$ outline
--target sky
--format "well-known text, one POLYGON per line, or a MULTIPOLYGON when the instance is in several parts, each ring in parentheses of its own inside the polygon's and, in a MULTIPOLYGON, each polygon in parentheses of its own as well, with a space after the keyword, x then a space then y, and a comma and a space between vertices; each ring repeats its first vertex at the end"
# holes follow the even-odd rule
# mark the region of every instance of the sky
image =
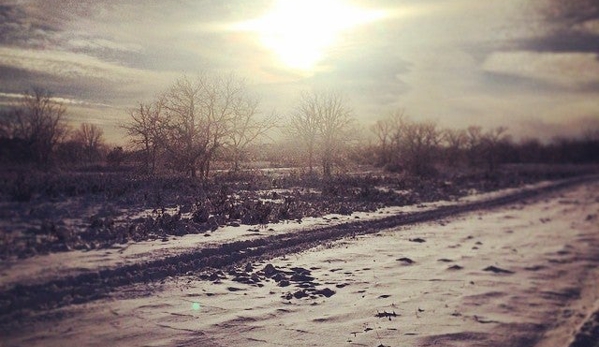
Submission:
POLYGON ((274 110, 285 120, 299 100, 301 92, 332 90, 343 95, 355 118, 365 127, 399 109, 414 120, 433 120, 442 128, 478 125, 487 128, 505 126, 515 138, 537 137, 546 140, 558 136, 575 136, 592 127, 599 128, 599 3, 595 0, 320 0, 176 0, 164 1, 144 0, 0 0, 0 108, 15 104, 32 87, 48 89, 67 106, 69 121, 73 123, 87 122, 103 126, 108 141, 122 144, 124 133, 118 126, 127 120, 129 110, 140 102, 150 102, 182 75, 193 76, 203 72, 234 73, 247 81, 248 87, 261 99, 261 111, 268 115, 274 110))

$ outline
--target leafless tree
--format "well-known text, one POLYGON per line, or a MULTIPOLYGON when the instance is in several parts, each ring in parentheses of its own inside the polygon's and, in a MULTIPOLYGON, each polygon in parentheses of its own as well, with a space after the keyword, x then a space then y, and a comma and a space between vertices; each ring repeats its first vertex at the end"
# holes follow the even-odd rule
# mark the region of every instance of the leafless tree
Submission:
POLYGON ((267 132, 276 127, 280 117, 274 112, 262 119, 258 119, 258 100, 247 97, 237 110, 235 110, 233 117, 230 121, 229 128, 226 137, 225 147, 230 153, 233 164, 234 171, 238 171, 240 163, 247 154, 249 147, 262 137, 266 136, 267 132))
POLYGON ((440 132, 437 126, 434 122, 409 122, 405 127, 404 135, 402 143, 402 149, 404 154, 404 158, 408 170, 413 173, 419 175, 427 175, 432 171, 435 158, 440 140, 440 132))
POLYGON ((156 137, 157 133, 157 125, 161 103, 139 103, 138 107, 130 111, 130 120, 122 126, 127 132, 129 140, 133 147, 143 152, 143 168, 145 173, 154 174, 156 167, 156 163, 159 150, 159 142, 156 137))
POLYGON ((392 112, 384 119, 377 122, 373 129, 378 138, 379 143, 378 146, 379 156, 382 160, 382 164, 391 170, 405 170, 415 174, 422 175, 428 174, 432 171, 434 162, 441 139, 441 133, 435 123, 431 122, 415 122, 406 117, 403 110, 397 110, 392 112))
POLYGON ((72 138, 60 142, 56 150, 56 158, 59 163, 68 167, 76 165, 81 163, 87 161, 87 155, 84 150, 83 145, 80 141, 76 140, 72 138))
POLYGON ((462 154, 466 146, 467 140, 467 134, 466 130, 462 129, 445 129, 442 134, 442 140, 445 146, 445 154, 446 163, 451 166, 456 166, 460 163, 463 156, 462 154))
POLYGON ((16 109, 5 109, 0 111, 0 138, 11 139, 15 138, 17 132, 16 127, 17 129, 18 118, 21 117, 18 113, 23 111, 16 109))
POLYGON ((211 139, 211 126, 209 118, 211 114, 202 109, 200 100, 209 96, 204 95, 203 82, 193 82, 185 76, 175 82, 166 93, 159 97, 155 107, 161 111, 157 113, 157 120, 153 129, 155 138, 161 147, 167 151, 172 160, 180 164, 192 177, 196 177, 197 164, 207 152, 211 139))
POLYGON ((378 153, 379 165, 398 168, 401 164, 401 150, 403 138, 405 134, 408 122, 403 109, 398 109, 389 113, 387 117, 376 122, 372 129, 378 140, 378 153))
POLYGON ((24 141, 35 162, 39 165, 46 166, 51 163, 58 143, 65 138, 68 132, 68 127, 64 119, 66 109, 63 104, 53 99, 50 93, 42 89, 33 89, 32 93, 27 93, 18 107, 11 112, 7 113, 3 120, 1 125, 3 136, 24 141))
POLYGON ((491 172, 497 171, 496 170, 501 158, 500 157, 502 145, 503 145, 510 141, 510 137, 507 133, 507 127, 496 127, 485 132, 482 138, 482 154, 487 166, 488 171, 491 172))
POLYGON ((86 123, 81 123, 80 127, 76 131, 74 135, 74 140, 81 144, 86 157, 87 162, 91 163, 98 159, 99 160, 101 147, 104 145, 103 133, 103 129, 98 126, 94 124, 86 123))
POLYGON ((494 128, 484 132, 481 126, 471 126, 466 129, 466 152, 470 166, 486 167, 489 172, 495 171, 500 160, 501 147, 511 139, 506 132, 507 128, 503 127, 494 128))
POLYGON ((391 144, 392 138, 391 139, 392 125, 388 118, 387 119, 379 120, 371 127, 371 131, 376 135, 378 146, 379 147, 376 154, 378 157, 376 161, 378 165, 383 165, 390 162, 392 152, 391 148, 391 144))
POLYGON ((539 139, 535 138, 525 138, 520 140, 518 147, 518 162, 535 163, 543 162, 544 158, 543 159, 545 148, 539 139))
POLYGON ((336 93, 329 92, 321 94, 312 94, 312 100, 317 106, 320 122, 320 131, 322 138, 322 158, 323 176, 330 177, 332 173, 332 169, 335 159, 338 155, 344 144, 348 139, 348 135, 347 131, 353 120, 351 115, 352 111, 345 105, 342 97, 336 93))
POLYGON ((226 75, 213 75, 203 74, 193 81, 186 77, 178 79, 157 101, 159 111, 154 129, 154 135, 160 146, 166 150, 173 160, 192 176, 196 177, 198 169, 202 178, 206 178, 209 172, 211 163, 218 149, 224 146, 231 131, 231 127, 235 122, 236 117, 247 118, 255 115, 250 98, 244 80, 239 78, 232 74, 226 75))
POLYGON ((475 166, 480 159, 482 154, 482 148, 483 132, 482 127, 478 126, 469 126, 466 130, 467 139, 466 140, 466 148, 468 160, 470 166, 475 166))
POLYGON ((259 101, 250 94, 244 80, 232 74, 222 75, 203 73, 193 80, 185 76, 177 80, 151 104, 140 103, 138 108, 131 111, 129 122, 123 125, 131 139, 131 144, 144 151, 145 165, 149 172, 154 172, 157 159, 160 155, 165 154, 165 162, 175 169, 185 171, 195 178, 199 172, 201 179, 206 178, 217 151, 230 151, 236 170, 251 144, 276 125, 274 115, 259 120, 259 101))
POLYGON ((126 153, 122 146, 115 146, 107 153, 106 158, 107 163, 114 167, 120 167, 123 162, 126 158, 126 153))
POLYGON ((299 103, 291 115, 289 130, 290 135, 301 141, 306 150, 307 158, 308 160, 309 172, 312 173, 314 164, 314 157, 320 129, 320 122, 316 104, 312 102, 312 101, 309 93, 303 93, 299 103))
POLYGON ((306 92, 301 95, 300 102, 292 114, 290 126, 292 133, 302 140, 308 153, 308 163, 310 172, 313 171, 315 150, 319 149, 322 162, 323 174, 326 178, 331 176, 334 162, 348 137, 347 131, 353 120, 352 115, 352 111, 346 106, 344 101, 340 94, 334 92, 310 93, 306 92))

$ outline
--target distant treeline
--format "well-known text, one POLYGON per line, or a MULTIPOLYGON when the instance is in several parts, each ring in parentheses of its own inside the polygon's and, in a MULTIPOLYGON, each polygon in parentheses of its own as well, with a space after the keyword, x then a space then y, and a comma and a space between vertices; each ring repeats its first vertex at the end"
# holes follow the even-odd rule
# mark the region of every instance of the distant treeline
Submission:
POLYGON ((545 143, 537 139, 514 141, 505 128, 485 129, 475 126, 459 129, 441 129, 436 123, 412 121, 399 110, 369 127, 358 127, 342 97, 333 92, 303 93, 288 117, 282 118, 273 112, 267 116, 260 115, 258 100, 249 93, 243 81, 232 75, 224 76, 201 75, 197 80, 179 79, 153 102, 143 103, 130 111, 128 121, 122 125, 128 136, 128 147, 108 146, 105 142, 102 128, 94 124, 83 123, 76 129, 70 128, 65 120, 66 107, 44 90, 35 90, 24 97, 20 104, 0 112, 0 165, 5 168, 15 167, 77 169, 94 167, 101 168, 126 166, 146 175, 164 172, 177 172, 204 179, 216 165, 236 171, 259 161, 264 166, 305 168, 309 173, 319 169, 325 177, 354 164, 371 165, 395 172, 404 172, 420 176, 432 176, 444 168, 465 169, 474 168, 493 172, 503 163, 569 163, 574 164, 599 163, 599 129, 588 129, 578 138, 561 138, 545 143), (268 136, 276 131, 284 135, 277 141, 268 136))
POLYGON ((406 171, 419 175, 434 174, 437 167, 463 167, 480 168, 493 172, 500 164, 513 163, 581 164, 586 163, 599 163, 599 129, 587 129, 579 138, 557 138, 547 144, 533 138, 515 142, 504 126, 486 130, 479 126, 471 126, 464 129, 440 129, 434 122, 415 122, 404 116, 402 112, 395 112, 384 120, 380 120, 371 128, 376 137, 374 143, 359 150, 363 162, 385 168, 391 171, 406 171))
POLYGON ((62 103, 55 100, 47 90, 35 89, 30 93, 26 93, 19 105, 0 111, 0 162, 3 166, 18 165, 24 165, 42 169, 46 169, 58 166, 67 168, 80 164, 89 164, 107 160, 119 160, 119 155, 123 153, 123 149, 119 147, 110 150, 103 139, 103 129, 97 125, 83 122, 77 129, 70 128, 65 119, 67 109, 62 103))

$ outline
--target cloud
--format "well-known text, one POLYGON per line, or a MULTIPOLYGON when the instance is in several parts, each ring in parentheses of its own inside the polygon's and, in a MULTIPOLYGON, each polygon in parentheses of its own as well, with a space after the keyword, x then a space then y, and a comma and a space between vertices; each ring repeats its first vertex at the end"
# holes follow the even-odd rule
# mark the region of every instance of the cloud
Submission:
POLYGON ((595 0, 540 0, 533 3, 531 14, 532 22, 536 20, 532 36, 519 40, 514 40, 512 43, 515 49, 543 52, 580 52, 599 53, 599 3, 595 0))
POLYGON ((590 19, 592 20, 587 20, 583 22, 575 24, 572 28, 574 31, 579 32, 585 34, 596 36, 599 36, 599 19, 590 19))
MULTIPOLYGON (((95 103, 91 103, 86 101, 66 98, 62 97, 50 97, 50 100, 56 103, 67 105, 72 105, 92 107, 97 108, 97 107, 104 108, 109 108, 112 106, 105 104, 95 103)), ((19 102, 17 101, 22 100, 28 95, 17 93, 6 93, 0 92, 0 99, 5 99, 10 103, 15 102, 19 102)))
POLYGON ((590 20, 599 18, 599 3, 595 0, 570 0, 566 1, 560 0, 546 0, 540 3, 543 7, 540 11, 549 25, 556 28, 570 28, 576 25, 590 20))
POLYGON ((87 55, 55 50, 42 50, 23 49, 8 47, 0 47, 0 65, 8 66, 32 72, 42 72, 72 78, 86 78, 105 79, 115 82, 129 83, 135 79, 135 76, 141 76, 141 71, 136 70, 114 64, 108 63, 87 55))
POLYGON ((98 88, 109 87, 122 91, 126 87, 151 82, 160 82, 171 77, 166 75, 129 67, 101 60, 95 57, 84 54, 55 50, 41 50, 23 49, 8 47, 0 47, 0 66, 8 67, 34 74, 44 74, 56 78, 69 81, 75 85, 85 83, 89 81, 94 82, 98 88))
POLYGON ((359 54, 349 54, 345 57, 338 57, 327 62, 328 69, 318 72, 307 81, 317 87, 340 89, 365 98, 369 98, 376 103, 396 99, 398 95, 404 93, 408 88, 400 77, 409 71, 410 66, 408 62, 393 56, 392 52, 378 50, 366 51, 359 54))
POLYGON ((591 34, 589 30, 585 29, 580 29, 577 25, 570 30, 558 31, 527 39, 518 40, 512 44, 516 50, 525 50, 541 52, 582 52, 595 53, 599 52, 599 37, 595 34, 591 34))
POLYGON ((481 66, 484 71, 534 79, 569 88, 583 88, 590 85, 599 84, 599 61, 596 54, 590 53, 581 53, 563 52, 559 53, 547 52, 521 51, 511 51, 507 52, 496 52, 491 54, 481 66))
POLYGON ((117 42, 110 40, 102 38, 84 37, 79 37, 71 39, 66 44, 74 49, 82 49, 91 51, 102 50, 111 50, 129 52, 138 52, 142 50, 142 45, 137 43, 129 43, 117 42))
POLYGON ((25 47, 35 47, 40 48, 49 45, 54 45, 58 40, 59 32, 59 28, 40 19, 30 17, 24 7, 13 4, 0 5, 0 44, 5 45, 9 45, 25 47))

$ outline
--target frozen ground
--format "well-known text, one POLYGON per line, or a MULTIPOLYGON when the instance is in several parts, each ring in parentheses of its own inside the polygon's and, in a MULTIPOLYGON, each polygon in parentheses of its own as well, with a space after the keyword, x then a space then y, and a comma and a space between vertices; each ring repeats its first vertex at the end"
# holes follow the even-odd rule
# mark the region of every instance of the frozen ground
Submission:
MULTIPOLYGON (((240 226, 236 227, 228 226, 218 228, 207 237, 203 234, 190 234, 182 236, 171 236, 167 242, 160 239, 116 245, 108 249, 78 250, 40 255, 24 259, 11 259, 0 263, 0 289, 12 286, 16 283, 41 283, 59 277, 71 276, 83 273, 148 261, 160 257, 170 256, 192 251, 199 248, 221 244, 225 242, 255 239, 269 235, 274 235, 292 232, 302 232, 307 229, 324 226, 337 225, 357 220, 366 221, 380 219, 392 215, 430 210, 443 206, 459 205, 508 195, 519 191, 535 189, 550 186, 550 182, 546 181, 517 188, 511 188, 493 192, 478 194, 474 193, 454 201, 441 201, 408 206, 382 208, 372 213, 362 212, 356 212, 349 215, 330 215, 316 218, 310 217, 302 219, 301 222, 289 221, 257 227, 240 226)), ((30 225, 25 227, 34 227, 30 225)))
MULTIPOLYGON (((54 346, 77 345, 102 346, 332 346, 568 346, 579 327, 599 306, 599 269, 599 184, 596 180, 489 210, 477 211, 439 221, 383 230, 378 233, 347 238, 283 257, 253 262, 202 281, 196 273, 122 287, 103 299, 35 313, 3 326, 1 346, 54 346)), ((23 263, 3 264, 2 284, 34 282, 96 267, 120 266, 118 262, 131 262, 190 249, 185 245, 202 246, 200 239, 182 237, 165 243, 158 242, 100 251, 62 253, 26 259, 23 263)), ((275 232, 297 230, 298 224, 274 227, 275 232)), ((233 231, 208 242, 223 242, 226 235, 241 236, 233 231)), ((344 220, 329 218, 312 223, 339 223, 344 220)))

